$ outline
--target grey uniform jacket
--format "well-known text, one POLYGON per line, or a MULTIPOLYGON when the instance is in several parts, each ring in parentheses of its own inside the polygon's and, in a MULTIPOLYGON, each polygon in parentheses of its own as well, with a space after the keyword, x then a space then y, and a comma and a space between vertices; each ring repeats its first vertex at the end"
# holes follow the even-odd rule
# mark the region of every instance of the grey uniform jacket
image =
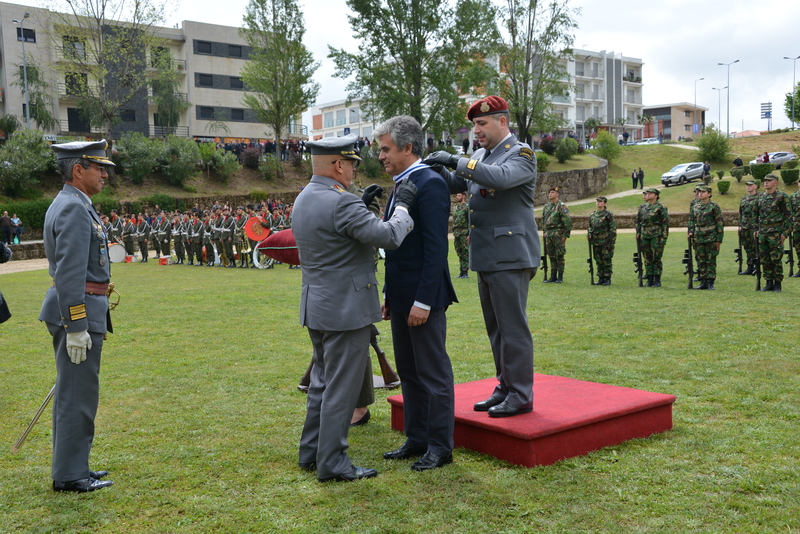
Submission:
POLYGON ((48 288, 38 320, 65 327, 68 333, 86 331, 97 333, 112 331, 108 310, 108 299, 105 295, 87 294, 85 290, 86 282, 108 283, 110 279, 110 265, 108 260, 107 241, 101 222, 93 207, 82 193, 71 185, 65 184, 46 212, 43 235, 45 252, 49 262, 49 272, 55 286, 48 288))
POLYGON ((297 198, 293 213, 293 231, 297 244, 303 275, 300 314, 300 324, 320 331, 345 331, 358 329, 381 320, 373 246, 395 250, 413 228, 413 221, 405 210, 396 210, 392 218, 385 222, 370 213, 360 198, 348 192, 336 181, 327 177, 313 175, 309 184, 297 198))
POLYGON ((520 142, 513 135, 504 141, 484 160, 485 149, 476 150, 470 159, 461 158, 455 171, 450 174, 448 181, 452 193, 467 191, 469 208, 470 269, 480 272, 488 272, 538 267, 541 259, 539 235, 533 209, 537 172, 535 155, 528 145, 520 142))

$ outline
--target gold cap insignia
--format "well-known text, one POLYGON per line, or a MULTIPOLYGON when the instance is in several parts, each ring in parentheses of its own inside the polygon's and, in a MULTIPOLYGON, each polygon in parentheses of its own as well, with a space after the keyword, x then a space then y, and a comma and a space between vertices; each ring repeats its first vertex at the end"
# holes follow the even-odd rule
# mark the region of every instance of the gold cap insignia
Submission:
POLYGON ((485 113, 489 111, 490 110, 490 106, 487 102, 483 102, 480 108, 482 113, 485 113))

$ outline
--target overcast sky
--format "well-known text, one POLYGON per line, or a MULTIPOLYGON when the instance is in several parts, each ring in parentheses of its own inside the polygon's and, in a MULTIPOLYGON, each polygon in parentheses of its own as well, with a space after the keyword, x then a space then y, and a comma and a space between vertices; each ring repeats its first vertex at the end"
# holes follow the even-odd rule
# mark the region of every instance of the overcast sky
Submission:
MULTIPOLYGON (((697 104, 708 108, 707 122, 719 122, 718 92, 711 88, 727 86, 727 67, 717 64, 741 60, 730 67, 730 131, 745 129, 767 130, 767 120, 760 118, 760 103, 773 102, 773 129, 792 125, 784 112, 784 95, 792 90, 793 62, 781 58, 800 56, 800 42, 797 38, 797 22, 800 18, 800 2, 784 0, 626 0, 572 0, 572 6, 581 8, 575 40, 576 47, 594 51, 607 50, 643 60, 643 104, 648 105, 695 101, 695 80, 701 78, 697 83, 697 104)), ((321 65, 315 76, 321 87, 317 104, 346 98, 345 81, 334 77, 334 65, 327 57, 329 45, 356 51, 358 47, 347 20, 349 9, 344 0, 300 0, 305 14, 306 29, 305 42, 321 65)), ((172 26, 184 19, 239 27, 247 0, 181 0, 165 25, 172 26)), ((726 90, 721 92, 721 127, 726 129, 726 90)), ((20 4, 37 5, 37 0, 19 0, 20 4)), ((310 114, 305 114, 304 123, 311 127, 310 114)))

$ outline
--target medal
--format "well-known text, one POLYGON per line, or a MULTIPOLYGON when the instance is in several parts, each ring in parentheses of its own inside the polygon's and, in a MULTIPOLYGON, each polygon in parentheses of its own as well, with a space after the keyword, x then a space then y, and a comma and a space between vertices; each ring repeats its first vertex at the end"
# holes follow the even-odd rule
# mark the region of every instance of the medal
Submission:
POLYGON ((99 261, 100 266, 105 266, 106 264, 106 257, 105 255, 101 255, 99 261))

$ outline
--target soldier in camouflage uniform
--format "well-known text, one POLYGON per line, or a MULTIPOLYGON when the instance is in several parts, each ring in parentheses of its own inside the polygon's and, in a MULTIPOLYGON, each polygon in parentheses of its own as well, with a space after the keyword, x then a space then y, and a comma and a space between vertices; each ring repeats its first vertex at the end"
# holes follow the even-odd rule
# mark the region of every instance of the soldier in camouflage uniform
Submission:
POLYGON ((544 230, 545 252, 549 259, 551 272, 551 277, 544 283, 563 283, 565 245, 566 239, 570 237, 572 223, 567 206, 559 200, 560 192, 560 187, 552 187, 548 194, 549 202, 544 206, 542 219, 544 230))
POLYGON ((617 232, 614 215, 606 209, 607 198, 602 196, 596 199, 596 210, 590 214, 587 236, 592 246, 592 252, 596 265, 596 270, 599 278, 597 285, 611 286, 612 263, 617 232))
POLYGON ((791 228, 791 217, 789 205, 789 196, 784 192, 777 190, 778 177, 769 173, 764 179, 765 191, 759 195, 755 205, 755 214, 758 230, 756 235, 761 269, 767 283, 762 291, 780 292, 783 275, 782 259, 784 242, 791 228))
POLYGON ((457 278, 464 279, 468 278, 469 260, 469 249, 468 245, 469 225, 469 217, 468 206, 465 193, 456 193, 456 202, 452 210, 453 229, 455 250, 459 260, 460 273, 457 278))
MULTIPOLYGON (((792 238, 795 251, 795 261, 800 261, 800 181, 797 182, 798 187, 798 191, 794 192, 790 197, 790 210, 792 215, 793 225, 793 233, 792 238)), ((793 277, 800 278, 800 266, 792 276, 793 277)))
POLYGON ((741 199, 739 211, 739 226, 738 230, 741 243, 741 247, 746 255, 747 269, 739 274, 744 275, 754 275, 756 271, 755 265, 757 254, 757 246, 754 233, 757 229, 755 215, 755 203, 758 197, 758 183, 754 180, 747 180, 746 185, 747 195, 741 199))
POLYGON ((658 201, 660 193, 656 188, 649 188, 642 191, 645 203, 640 206, 637 214, 636 239, 640 241, 648 287, 661 287, 662 257, 669 231, 669 220, 667 208, 658 201))
POLYGON ((714 290, 714 284, 716 277, 716 260, 724 234, 724 227, 721 209, 719 205, 711 201, 712 189, 708 186, 701 186, 698 190, 698 202, 693 202, 690 209, 688 227, 688 235, 693 238, 696 247, 697 271, 701 284, 694 289, 705 290, 714 290))

